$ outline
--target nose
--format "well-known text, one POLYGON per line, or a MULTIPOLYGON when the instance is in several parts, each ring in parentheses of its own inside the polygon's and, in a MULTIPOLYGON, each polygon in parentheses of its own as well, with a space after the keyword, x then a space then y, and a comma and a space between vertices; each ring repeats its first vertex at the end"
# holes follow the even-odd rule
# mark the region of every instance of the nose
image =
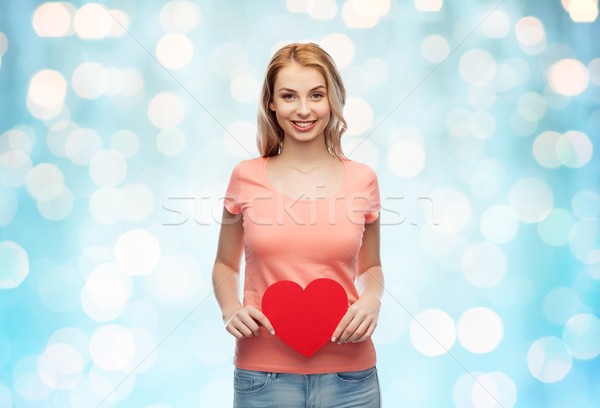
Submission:
POLYGON ((310 107, 308 101, 305 100, 301 98, 297 109, 297 114, 301 116, 308 116, 310 113, 310 107))

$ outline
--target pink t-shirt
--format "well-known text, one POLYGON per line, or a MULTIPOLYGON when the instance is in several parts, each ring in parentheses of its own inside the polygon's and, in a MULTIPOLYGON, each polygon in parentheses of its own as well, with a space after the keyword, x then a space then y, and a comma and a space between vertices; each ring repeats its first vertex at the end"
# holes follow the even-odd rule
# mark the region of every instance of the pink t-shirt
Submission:
MULTIPOLYGON (((262 295, 271 284, 281 280, 291 280, 304 288, 312 281, 319 278, 330 278, 340 283, 348 295, 349 305, 353 304, 359 297, 355 283, 358 264, 356 258, 361 247, 365 222, 371 222, 378 218, 380 207, 378 180, 375 171, 365 164, 344 158, 345 174, 342 188, 332 195, 323 199, 294 199, 279 192, 267 178, 266 167, 269 157, 258 157, 240 161, 232 171, 224 202, 225 207, 233 214, 242 213, 244 230, 245 278, 243 293, 243 306, 251 305, 261 311, 262 295)), ((287 345, 275 335, 271 335, 260 325, 261 335, 248 338, 236 339, 234 366, 243 369, 262 371, 307 374, 363 370, 376 365, 376 354, 372 339, 358 343, 344 343, 339 345, 330 341, 310 357, 306 357, 287 345)))

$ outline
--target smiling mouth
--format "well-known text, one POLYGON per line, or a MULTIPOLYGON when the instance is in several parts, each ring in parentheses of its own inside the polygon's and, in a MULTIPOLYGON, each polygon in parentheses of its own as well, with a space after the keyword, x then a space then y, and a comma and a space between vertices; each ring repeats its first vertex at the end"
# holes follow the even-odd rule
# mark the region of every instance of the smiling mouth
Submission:
POLYGON ((292 121, 296 126, 301 127, 308 127, 312 125, 317 121, 315 120, 313 121, 292 121))

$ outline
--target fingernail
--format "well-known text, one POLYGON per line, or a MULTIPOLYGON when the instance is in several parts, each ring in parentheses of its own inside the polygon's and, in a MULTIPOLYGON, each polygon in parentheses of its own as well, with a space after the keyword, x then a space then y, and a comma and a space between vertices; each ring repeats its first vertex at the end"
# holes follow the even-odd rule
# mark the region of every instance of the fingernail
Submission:
POLYGON ((272 329, 270 333, 272 334, 270 335, 275 335, 275 331, 273 330, 272 329))
POLYGON ((336 343, 339 345, 341 345, 341 342, 339 341, 336 343))
POLYGON ((336 337, 332 337, 331 340, 333 342, 337 341, 336 340, 336 337))
POLYGON ((352 342, 352 343, 356 343, 358 341, 355 340, 353 341, 352 342))

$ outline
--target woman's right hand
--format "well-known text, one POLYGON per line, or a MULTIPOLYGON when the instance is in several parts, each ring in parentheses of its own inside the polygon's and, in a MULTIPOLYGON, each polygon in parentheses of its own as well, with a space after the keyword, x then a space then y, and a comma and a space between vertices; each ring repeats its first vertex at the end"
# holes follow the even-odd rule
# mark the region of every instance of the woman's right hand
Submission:
POLYGON ((224 317, 224 320, 227 331, 229 332, 237 338, 260 336, 260 328, 258 322, 269 331, 273 335, 275 334, 274 329, 265 315, 257 309, 252 306, 248 305, 237 310, 229 316, 224 317))

